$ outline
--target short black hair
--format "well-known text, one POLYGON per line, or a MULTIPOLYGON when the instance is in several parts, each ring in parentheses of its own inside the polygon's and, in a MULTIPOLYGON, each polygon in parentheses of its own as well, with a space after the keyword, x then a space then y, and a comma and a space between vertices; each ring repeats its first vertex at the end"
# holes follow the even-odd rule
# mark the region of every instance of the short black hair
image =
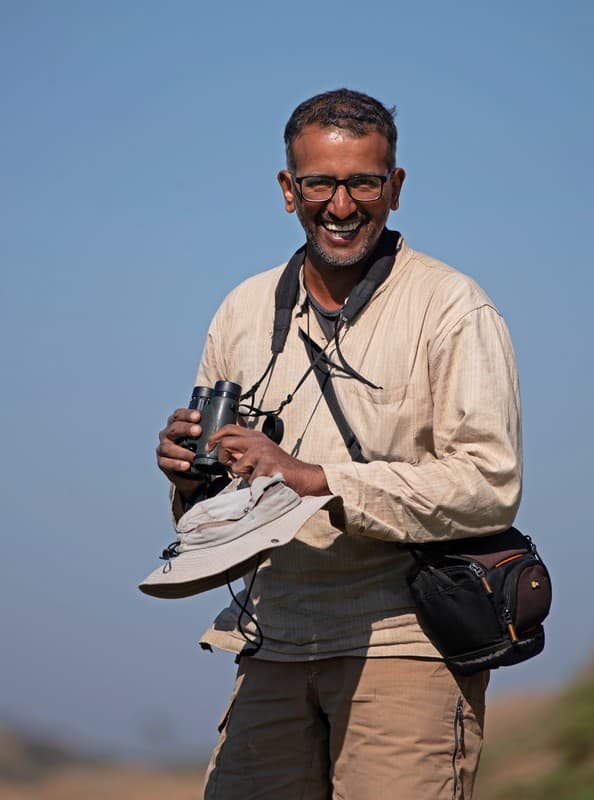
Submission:
POLYGON ((292 171, 296 168, 292 148, 293 142, 306 126, 317 125, 323 128, 336 127, 344 129, 356 137, 361 137, 374 130, 384 135, 388 143, 388 169, 394 169, 396 162, 397 129, 394 120, 396 107, 387 108, 379 101, 363 93, 344 88, 319 94, 301 103, 292 113, 284 132, 287 166, 292 171))

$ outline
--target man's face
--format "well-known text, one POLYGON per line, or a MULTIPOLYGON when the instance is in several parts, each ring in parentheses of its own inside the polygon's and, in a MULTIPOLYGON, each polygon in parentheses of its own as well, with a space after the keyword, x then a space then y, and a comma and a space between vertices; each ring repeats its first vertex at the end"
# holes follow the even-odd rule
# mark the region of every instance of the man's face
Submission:
POLYGON ((337 128, 321 128, 316 125, 306 126, 292 144, 296 176, 321 175, 344 179, 363 174, 388 176, 380 198, 373 201, 358 201, 351 198, 344 185, 338 186, 334 195, 329 201, 320 203, 304 200, 289 171, 283 169, 278 176, 285 200, 285 207, 288 213, 296 212, 307 238, 309 259, 319 267, 343 268, 361 264, 373 253, 391 210, 397 210, 400 190, 405 176, 404 170, 397 168, 390 176, 387 165, 388 142, 380 132, 372 131, 362 137, 355 137, 347 131, 337 128))

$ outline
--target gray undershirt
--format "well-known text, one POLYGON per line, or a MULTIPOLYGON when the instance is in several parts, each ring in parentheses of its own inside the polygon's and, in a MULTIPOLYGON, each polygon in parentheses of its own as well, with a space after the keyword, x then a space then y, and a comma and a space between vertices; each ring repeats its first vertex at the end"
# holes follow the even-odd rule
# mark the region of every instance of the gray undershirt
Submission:
POLYGON ((322 330, 328 342, 334 338, 336 322, 342 309, 329 310, 320 305, 311 294, 307 292, 308 301, 313 309, 322 330))

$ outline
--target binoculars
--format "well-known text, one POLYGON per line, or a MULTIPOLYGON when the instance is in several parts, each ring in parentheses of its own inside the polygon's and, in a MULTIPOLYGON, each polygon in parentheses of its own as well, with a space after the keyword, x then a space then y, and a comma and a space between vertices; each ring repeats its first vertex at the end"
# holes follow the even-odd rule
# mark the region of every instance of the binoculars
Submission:
POLYGON ((184 437, 177 443, 196 454, 189 470, 183 473, 187 477, 201 478, 226 474, 226 467, 219 462, 218 457, 219 445, 207 452, 205 448, 209 437, 225 425, 237 423, 241 389, 241 385, 228 381, 216 381, 214 388, 199 386, 194 387, 189 408, 200 411, 202 432, 199 437, 184 437))

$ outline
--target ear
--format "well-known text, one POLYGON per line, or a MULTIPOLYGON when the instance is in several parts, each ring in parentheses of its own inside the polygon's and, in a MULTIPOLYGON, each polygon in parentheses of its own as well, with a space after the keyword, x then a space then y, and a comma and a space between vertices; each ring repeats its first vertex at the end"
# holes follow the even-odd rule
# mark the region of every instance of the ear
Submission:
POLYGON ((399 197, 406 175, 404 169, 398 167, 394 169, 390 180, 392 192, 390 207, 393 211, 397 210, 399 206, 399 197))
POLYGON ((285 204, 285 210, 289 213, 293 213, 295 210, 295 201, 293 179, 292 181, 291 173, 287 170, 282 170, 277 174, 277 179, 283 193, 285 204))

